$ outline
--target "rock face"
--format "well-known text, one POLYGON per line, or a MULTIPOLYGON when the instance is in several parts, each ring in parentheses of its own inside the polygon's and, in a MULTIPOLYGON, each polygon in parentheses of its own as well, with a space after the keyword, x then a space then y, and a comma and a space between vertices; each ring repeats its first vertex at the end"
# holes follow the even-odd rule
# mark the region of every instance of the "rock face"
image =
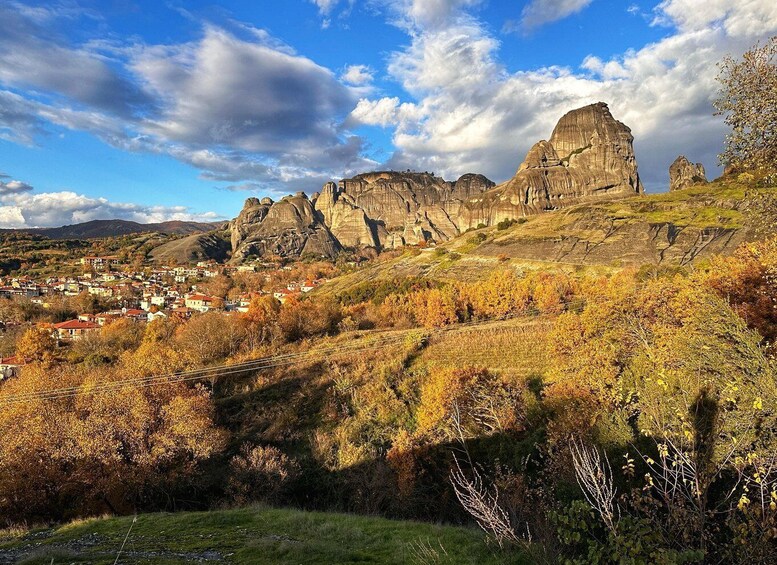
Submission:
POLYGON ((303 192, 275 203, 268 199, 249 198, 239 216, 229 224, 234 261, 270 253, 286 256, 295 256, 307 253, 332 256, 341 249, 370 247, 378 250, 429 241, 445 241, 481 224, 493 225, 503 220, 560 208, 589 200, 632 196, 642 192, 630 129, 612 116, 606 104, 597 103, 569 112, 560 119, 548 141, 541 140, 532 147, 513 178, 497 186, 483 175, 465 174, 453 183, 429 173, 383 171, 361 174, 337 183, 329 182, 309 201, 303 192))
POLYGON ((460 230, 480 224, 491 225, 503 220, 560 208, 592 199, 625 197, 640 194, 643 189, 638 173, 633 147, 633 137, 629 128, 613 118, 606 104, 600 102, 569 112, 561 118, 553 131, 549 141, 541 140, 532 147, 513 178, 485 193, 480 198, 469 200, 458 217, 460 230))
POLYGON ((429 173, 423 173, 383 171, 359 175, 350 179, 341 180, 337 187, 326 185, 316 205, 317 209, 324 210, 330 206, 322 201, 325 193, 331 189, 335 201, 365 212, 364 220, 371 230, 374 247, 389 248, 431 240, 443 241, 458 235, 459 231, 455 219, 464 201, 470 197, 480 195, 495 185, 483 175, 467 174, 455 182, 448 182, 429 173))
POLYGON ((260 201, 254 198, 249 198, 239 216, 229 224, 232 247, 232 262, 241 262, 250 256, 259 257, 270 255, 291 256, 312 255, 316 256, 333 257, 342 248, 327 227, 320 219, 311 202, 303 192, 293 196, 288 196, 277 202, 272 202, 267 199, 260 201))
POLYGON ((680 190, 694 185, 707 183, 706 173, 703 165, 700 163, 692 164, 685 156, 681 155, 669 166, 670 187, 670 191, 680 190))
POLYGON ((331 182, 325 184, 315 202, 315 207, 324 223, 342 246, 347 248, 370 247, 379 248, 379 243, 365 211, 353 202, 350 196, 341 193, 335 183, 331 182))

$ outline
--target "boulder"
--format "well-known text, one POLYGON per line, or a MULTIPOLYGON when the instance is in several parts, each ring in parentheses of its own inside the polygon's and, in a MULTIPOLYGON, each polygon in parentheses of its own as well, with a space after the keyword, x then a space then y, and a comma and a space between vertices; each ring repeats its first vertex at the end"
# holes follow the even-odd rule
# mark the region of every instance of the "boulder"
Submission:
POLYGON ((707 183, 706 173, 703 165, 700 163, 692 164, 685 156, 681 155, 669 166, 669 173, 670 183, 669 187, 670 191, 680 190, 695 185, 707 183))

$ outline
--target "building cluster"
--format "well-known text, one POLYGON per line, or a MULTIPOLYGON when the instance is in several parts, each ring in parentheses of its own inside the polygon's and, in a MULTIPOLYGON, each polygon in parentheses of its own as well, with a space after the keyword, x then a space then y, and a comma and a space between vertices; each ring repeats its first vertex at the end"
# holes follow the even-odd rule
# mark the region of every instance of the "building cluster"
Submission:
MULTIPOLYGON (((39 324, 51 330, 52 334, 60 343, 78 340, 117 320, 126 319, 133 322, 144 323, 163 318, 176 317, 187 319, 197 314, 211 311, 230 312, 247 312, 252 300, 258 296, 272 295, 282 303, 292 298, 314 290, 324 280, 293 282, 272 290, 257 289, 232 299, 211 296, 198 290, 198 284, 221 274, 229 275, 241 272, 258 271, 259 267, 248 265, 228 267, 211 262, 201 262, 194 266, 156 266, 137 272, 113 269, 119 264, 115 257, 89 257, 80 259, 81 264, 89 266, 91 271, 79 276, 53 277, 38 281, 26 276, 0 279, 0 298, 29 300, 45 309, 53 307, 58 298, 88 294, 103 299, 112 305, 111 309, 97 314, 83 313, 76 318, 53 324, 39 324)), ((0 379, 14 373, 23 361, 15 358, 0 358, 0 379)), ((0 319, 0 333, 10 325, 10 321, 0 319)), ((267 271, 266 280, 270 280, 271 271, 267 271)))

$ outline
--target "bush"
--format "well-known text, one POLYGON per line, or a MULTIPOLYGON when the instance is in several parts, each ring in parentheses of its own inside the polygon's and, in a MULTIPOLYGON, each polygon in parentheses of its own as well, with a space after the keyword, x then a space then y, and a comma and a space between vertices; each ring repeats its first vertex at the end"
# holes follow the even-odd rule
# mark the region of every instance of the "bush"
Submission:
POLYGON ((289 457, 276 447, 270 446, 253 446, 245 443, 241 448, 240 454, 232 458, 229 469, 230 473, 227 486, 227 496, 236 504, 243 505, 255 502, 276 502, 300 474, 300 466, 295 460, 289 457))
POLYGON ((487 235, 481 232, 474 235, 468 238, 467 243, 474 245, 479 245, 487 240, 487 235))

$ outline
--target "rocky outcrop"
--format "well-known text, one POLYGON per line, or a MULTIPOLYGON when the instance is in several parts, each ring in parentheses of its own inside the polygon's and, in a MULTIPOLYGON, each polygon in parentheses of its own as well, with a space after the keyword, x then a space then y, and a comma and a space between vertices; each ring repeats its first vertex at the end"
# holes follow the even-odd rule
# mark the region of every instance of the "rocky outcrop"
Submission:
POLYGON ((549 139, 540 141, 531 148, 512 179, 497 186, 483 175, 465 174, 453 183, 429 173, 384 171, 361 174, 337 183, 329 182, 309 201, 303 192, 276 202, 249 198, 240 214, 230 225, 234 262, 252 255, 271 253, 286 256, 307 253, 331 255, 341 248, 374 248, 378 250, 429 241, 446 241, 478 225, 493 225, 503 220, 560 208, 589 200, 633 196, 642 192, 630 128, 613 118, 606 104, 597 103, 569 112, 560 119, 549 139))
POLYGON ((513 178, 485 193, 479 198, 469 200, 459 216, 459 228, 464 229, 482 224, 492 225, 502 220, 559 208, 590 200, 631 196, 642 193, 643 189, 638 173, 633 146, 633 137, 629 128, 613 118, 606 104, 600 102, 569 112, 561 118, 552 133, 549 141, 541 140, 532 147, 513 178))
POLYGON ((669 187, 670 191, 680 190, 695 185, 707 183, 706 173, 702 163, 692 164, 685 156, 681 155, 669 166, 669 173, 670 183, 669 187))
MULTIPOLYGON (((455 237, 460 231, 455 220, 463 203, 469 198, 481 195, 495 184, 482 175, 470 174, 464 175, 455 182, 449 182, 431 173, 381 171, 361 175, 340 181, 334 192, 335 199, 363 211, 372 230, 376 247, 389 248, 431 240, 442 241, 455 237)), ((316 205, 319 210, 329 209, 320 197, 316 205)), ((322 196, 329 190, 328 185, 322 191, 322 196)))
POLYGON ((277 255, 283 257, 297 257, 306 255, 334 257, 341 248, 338 242, 320 218, 310 201, 304 193, 298 193, 294 196, 288 196, 277 202, 249 198, 239 216, 229 224, 232 246, 232 262, 241 262, 250 257, 260 257, 270 255, 277 255))
POLYGON ((340 193, 336 184, 331 182, 325 184, 320 193, 315 200, 315 207, 322 219, 333 235, 342 246, 348 248, 371 247, 378 249, 379 243, 365 211, 353 202, 349 195, 340 193))
POLYGON ((266 217, 269 210, 273 203, 272 199, 266 197, 262 199, 251 197, 246 200, 243 208, 237 217, 230 224, 232 250, 236 250, 240 244, 257 225, 266 217))

